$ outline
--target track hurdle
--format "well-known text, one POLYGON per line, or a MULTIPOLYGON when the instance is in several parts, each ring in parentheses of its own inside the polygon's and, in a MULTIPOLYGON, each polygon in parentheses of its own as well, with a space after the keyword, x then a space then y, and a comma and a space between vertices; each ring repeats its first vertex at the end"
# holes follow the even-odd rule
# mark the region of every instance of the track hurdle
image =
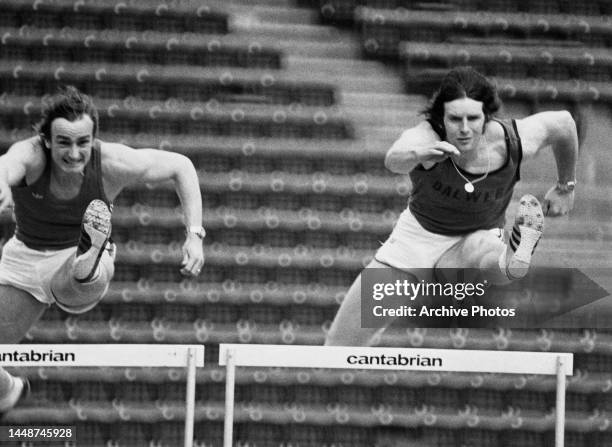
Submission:
POLYGON ((204 367, 204 345, 136 344, 0 344, 0 366, 37 367, 167 367, 186 368, 187 373, 186 388, 186 402, 184 447, 193 447, 195 405, 196 367, 204 367))
POLYGON ((237 366, 262 367, 282 367, 342 369, 382 369, 425 371, 444 371, 465 372, 556 375, 555 447, 564 447, 566 376, 573 375, 573 353, 550 353, 515 351, 458 350, 449 349, 342 347, 275 345, 221 344, 219 352, 219 365, 226 367, 226 382, 224 436, 224 447, 232 447, 233 437, 235 370, 237 366))

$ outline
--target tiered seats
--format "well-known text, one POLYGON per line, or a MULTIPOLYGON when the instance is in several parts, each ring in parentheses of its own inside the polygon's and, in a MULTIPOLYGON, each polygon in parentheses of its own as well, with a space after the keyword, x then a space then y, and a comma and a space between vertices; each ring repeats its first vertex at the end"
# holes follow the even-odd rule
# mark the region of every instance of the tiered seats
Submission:
POLYGON ((566 0, 452 0, 431 1, 411 0, 309 0, 313 5, 318 8, 322 19, 327 22, 344 25, 353 23, 355 19, 354 14, 356 9, 363 7, 378 9, 394 9, 425 10, 442 12, 447 11, 477 11, 534 13, 587 15, 591 16, 606 15, 612 13, 612 6, 605 0, 597 0, 593 1, 585 0, 576 1, 566 0))
POLYGON ((407 72, 416 71, 424 67, 438 67, 447 69, 458 64, 469 64, 487 75, 500 76, 505 73, 516 78, 546 78, 556 80, 581 79, 588 81, 597 81, 608 82, 612 77, 612 55, 607 49, 601 48, 587 49, 583 47, 558 47, 547 45, 502 45, 493 43, 486 45, 471 44, 467 42, 449 43, 416 42, 411 41, 400 44, 400 57, 407 61, 407 72))
POLYGON ((3 58, 25 61, 32 60, 75 62, 135 63, 161 65, 226 66, 261 68, 280 68, 280 52, 273 48, 265 47, 262 43, 255 41, 248 44, 231 35, 159 32, 150 31, 136 32, 112 30, 92 30, 16 27, 5 27, 0 30, 3 36, 2 54, 3 58))
POLYGON ((400 41, 450 41, 467 37, 480 38, 531 39, 558 40, 560 44, 572 45, 580 42, 587 43, 591 46, 608 46, 612 35, 608 22, 605 17, 577 16, 571 15, 504 13, 480 12, 392 10, 386 9, 361 8, 356 11, 355 20, 361 27, 363 33, 365 50, 373 54, 395 56, 397 45, 400 41))
POLYGON ((72 0, 50 1, 16 0, 1 0, 0 5, 2 12, 2 26, 49 28, 59 29, 64 27, 94 30, 99 29, 108 29, 138 31, 154 29, 160 31, 206 33, 226 33, 228 29, 228 14, 214 9, 197 1, 188 0, 175 3, 171 7, 162 1, 158 3, 145 1, 119 2, 114 0, 88 1, 76 2, 72 0))
POLYGON ((431 94, 449 68, 459 65, 471 65, 489 76, 499 78, 500 92, 503 98, 533 102, 541 101, 579 103, 600 102, 607 105, 610 101, 610 61, 608 47, 611 42, 612 31, 605 17, 546 14, 539 15, 508 12, 425 11, 361 8, 356 10, 355 17, 361 28, 364 52, 373 57, 404 61, 407 91, 431 94))
MULTIPOLYGON (((411 191, 407 179, 387 173, 381 161, 392 135, 385 140, 363 138, 353 117, 358 115, 374 129, 378 106, 348 112, 339 106, 338 73, 287 72, 286 56, 299 41, 284 46, 271 38, 250 40, 229 28, 226 14, 190 1, 157 4, 134 0, 130 2, 36 2, 2 1, 0 89, 0 148, 6 149, 13 141, 30 136, 41 102, 60 83, 72 83, 94 96, 101 113, 101 139, 180 152, 190 157, 198 169, 203 196, 207 262, 199 279, 185 279, 178 273, 183 230, 178 198, 169 187, 127 189, 115 202, 113 236, 119 246, 115 278, 107 297, 93 311, 74 317, 52 307, 29 333, 31 342, 112 343, 205 343, 207 367, 198 372, 195 438, 200 445, 221 446, 225 371, 217 367, 218 343, 320 344, 349 285, 388 234, 411 191)), ((331 447, 389 445, 470 447, 550 446, 554 379, 492 375, 416 374, 274 369, 238 371, 235 439, 242 445, 331 447)), ((80 442, 88 446, 174 446, 182 444, 183 370, 89 369, 23 369, 33 382, 35 405, 10 411, 3 423, 77 424, 80 442)), ((606 432, 596 432, 607 423, 611 336, 603 331, 393 330, 386 334, 382 344, 394 346, 483 349, 559 350, 577 353, 577 373, 568 390, 568 447, 604 447, 610 442, 606 432)), ((591 200, 578 203, 576 212, 589 222, 569 221, 551 225, 537 251, 538 262, 555 265, 569 249, 582 267, 610 263, 593 255, 597 247, 610 241, 612 228, 605 222, 609 187, 581 186, 591 200)), ((541 188, 541 183, 520 184, 516 195, 541 188)), ((373 7, 404 6, 383 2, 353 2, 373 7)), ((591 52, 595 62, 607 60, 603 53, 591 52)), ((553 291, 540 287, 537 293, 560 293, 559 286, 553 291)), ((566 51, 575 51, 573 39, 567 42, 566 51)))

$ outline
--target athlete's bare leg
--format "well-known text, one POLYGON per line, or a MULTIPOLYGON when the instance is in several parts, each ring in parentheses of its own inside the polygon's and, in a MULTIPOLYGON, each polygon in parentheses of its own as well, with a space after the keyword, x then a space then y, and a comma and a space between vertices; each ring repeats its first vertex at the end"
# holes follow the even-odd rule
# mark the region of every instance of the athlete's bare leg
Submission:
POLYGON ((511 282, 506 272, 506 267, 510 251, 502 240, 493 232, 486 230, 479 230, 467 236, 448 250, 444 254, 436 264, 436 276, 440 279, 452 280, 453 271, 470 269, 472 273, 477 273, 477 277, 465 278, 466 283, 485 280, 494 285, 502 285, 511 282))
POLYGON ((93 200, 89 205, 83 217, 80 240, 75 255, 66 261, 53 276, 51 283, 51 292, 58 306, 69 313, 83 313, 94 307, 106 292, 114 272, 114 245, 110 244, 109 240, 111 229, 111 214, 107 205, 102 200, 93 200))
MULTIPOLYGON (((20 342, 31 327, 37 322, 48 307, 48 305, 37 300, 30 294, 24 291, 8 285, 0 285, 0 343, 7 344, 15 344, 20 342)), ((22 393, 25 383, 23 379, 11 375, 0 367, 0 413, 5 411, 15 405, 22 393)))
POLYGON ((76 279, 74 271, 74 264, 75 258, 69 258, 54 275, 51 282, 51 290, 57 305, 66 312, 77 314, 83 313, 93 308, 102 298, 108 289, 109 285, 114 273, 114 250, 105 249, 102 254, 95 274, 88 282, 83 282, 76 279))
MULTIPOLYGON (((369 346, 377 343, 379 337, 389 324, 393 322, 394 318, 389 318, 381 328, 361 328, 361 273, 349 288, 326 336, 325 343, 326 346, 369 346)), ((388 266, 373 260, 368 265, 366 268, 389 268, 388 266)))
POLYGON ((12 344, 19 343, 35 322, 37 322, 44 312, 48 307, 48 305, 37 300, 29 293, 12 286, 4 285, 0 285, 0 343, 5 344, 12 344))

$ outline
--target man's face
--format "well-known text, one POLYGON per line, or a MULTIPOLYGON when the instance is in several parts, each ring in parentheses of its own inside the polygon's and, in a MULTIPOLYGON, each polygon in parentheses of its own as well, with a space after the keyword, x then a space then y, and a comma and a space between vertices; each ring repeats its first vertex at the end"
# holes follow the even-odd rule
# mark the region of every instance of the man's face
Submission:
POLYGON ((93 142, 93 122, 89 115, 85 115, 74 121, 69 121, 64 118, 56 118, 51 124, 51 141, 46 141, 51 151, 51 157, 56 166, 62 171, 66 173, 82 173, 85 167, 90 160, 93 142))
POLYGON ((466 152, 471 151, 477 148, 484 129, 485 119, 482 102, 469 98, 465 97, 444 103, 444 125, 446 133, 446 140, 457 148, 461 152, 466 152))

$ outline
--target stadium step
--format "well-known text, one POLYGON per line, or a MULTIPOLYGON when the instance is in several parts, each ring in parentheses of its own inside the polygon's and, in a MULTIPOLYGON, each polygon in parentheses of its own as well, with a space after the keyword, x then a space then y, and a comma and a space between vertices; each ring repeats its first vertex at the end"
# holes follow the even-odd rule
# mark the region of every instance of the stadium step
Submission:
MULTIPOLYGON (((610 104, 612 100, 612 88, 608 82, 588 82, 577 80, 551 80, 538 78, 510 77, 506 76, 496 78, 492 76, 491 80, 497 84, 500 97, 506 101, 520 101, 530 103, 554 103, 559 106, 567 103, 592 104, 610 104)), ((406 90, 415 93, 433 93, 444 75, 448 72, 449 68, 424 68, 414 69, 407 66, 405 76, 406 90)))
MULTIPOLYGON (((161 132, 171 134, 248 135, 274 136, 291 135, 310 138, 327 138, 336 139, 351 138, 353 132, 351 123, 345 117, 341 111, 335 108, 296 108, 247 103, 239 104, 177 102, 172 104, 154 101, 140 101, 129 103, 124 101, 95 98, 96 103, 100 111, 100 123, 108 132, 133 133, 161 132)), ((18 128, 26 127, 42 106, 42 98, 5 95, 0 106, 0 113, 9 127, 18 128)))
POLYGON ((257 22, 274 22, 284 24, 294 24, 315 23, 319 20, 317 12, 309 8, 304 8, 293 5, 267 5, 259 3, 245 2, 238 4, 230 2, 223 6, 232 13, 234 22, 245 20, 257 22))
POLYGON ((108 63, 54 63, 17 61, 0 69, 0 82, 4 84, 3 102, 10 101, 11 96, 42 96, 54 91, 61 84, 71 84, 82 88, 95 97, 136 104, 141 100, 166 101, 168 106, 179 105, 185 101, 244 102, 267 104, 293 104, 307 106, 332 106, 335 101, 336 87, 327 80, 311 80, 299 73, 291 74, 283 70, 248 69, 232 67, 190 67, 183 65, 172 66, 108 63))
MULTIPOLYGON (((342 163, 357 163, 357 166, 368 166, 371 171, 383 171, 382 161, 387 150, 394 141, 394 136, 385 135, 383 139, 367 138, 356 140, 325 140, 315 141, 305 138, 281 138, 200 135, 197 141, 188 136, 151 133, 140 135, 116 132, 106 132, 102 130, 99 136, 104 141, 119 141, 132 147, 139 148, 147 147, 178 152, 188 156, 202 169, 215 170, 213 156, 222 157, 225 167, 228 158, 238 158, 242 164, 261 157, 268 159, 294 161, 304 164, 308 161, 326 160, 331 162, 336 161, 342 163)), ((21 139, 31 138, 32 134, 30 129, 0 129, 0 153, 6 151, 11 144, 21 139)), ((353 171, 361 171, 366 168, 357 168, 353 171)))
POLYGON ((337 99, 339 103, 347 107, 352 107, 354 106, 361 107, 365 106, 385 108, 392 110, 420 112, 427 106, 428 101, 426 97, 422 95, 411 95, 396 93, 386 93, 352 92, 343 91, 337 94, 337 99))
POLYGON ((554 46, 528 46, 496 45, 490 44, 482 45, 418 42, 406 42, 399 45, 400 56, 407 64, 407 71, 411 72, 426 67, 449 67, 460 64, 474 64, 484 68, 490 76, 501 76, 505 73, 511 73, 516 78, 527 78, 580 79, 587 81, 606 81, 612 78, 612 56, 609 51, 599 48, 592 49, 554 46))
POLYGON ((2 23, 17 27, 52 27, 58 29, 65 27, 103 29, 107 28, 132 30, 165 29, 171 32, 218 33, 228 31, 228 15, 196 2, 184 2, 170 6, 166 3, 140 2, 129 3, 112 0, 89 2, 83 2, 75 6, 74 1, 66 0, 55 2, 40 2, 33 0, 22 0, 18 1, 2 0, 0 8, 3 12, 2 23))
POLYGON ((289 38, 294 39, 299 38, 307 41, 330 42, 341 40, 347 35, 347 33, 334 27, 324 26, 310 22, 304 23, 292 23, 264 22, 237 18, 232 24, 233 30, 241 35, 251 39, 282 39, 289 38))
POLYGON ((389 9, 361 8, 356 13, 356 20, 362 31, 363 47, 365 52, 372 57, 379 57, 397 59, 397 47, 403 41, 425 41, 440 42, 467 37, 506 37, 535 39, 581 41, 593 47, 606 47, 611 36, 605 29, 606 17, 590 16, 580 16, 557 14, 534 14, 526 15, 517 13, 420 11, 412 10, 397 11, 389 9))
POLYGON ((272 42, 264 43, 254 39, 249 39, 231 34, 201 34, 143 31, 143 32, 111 30, 32 28, 1 27, 0 32, 3 37, 3 44, 0 48, 0 55, 3 59, 17 61, 39 61, 63 63, 70 62, 115 63, 150 65, 231 66, 248 68, 271 69, 280 68, 282 57, 280 49, 272 42))
POLYGON ((284 60, 285 67, 290 70, 304 72, 311 71, 323 74, 333 78, 348 75, 368 77, 373 77, 388 76, 389 68, 377 61, 364 61, 351 58, 336 58, 331 60, 327 58, 305 57, 292 54, 287 54, 284 60))

